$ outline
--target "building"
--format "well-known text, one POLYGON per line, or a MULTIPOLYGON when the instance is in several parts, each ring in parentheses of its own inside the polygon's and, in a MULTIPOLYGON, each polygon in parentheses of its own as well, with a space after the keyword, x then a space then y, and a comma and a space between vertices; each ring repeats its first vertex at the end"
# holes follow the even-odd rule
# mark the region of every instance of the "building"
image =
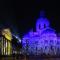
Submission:
POLYGON ((1 46, 2 44, 1 48, 1 51, 2 55, 11 55, 12 53, 12 43, 11 45, 12 36, 11 32, 9 28, 5 28, 3 29, 2 29, 1 33, 2 31, 1 41, 1 46))
POLYGON ((44 15, 43 16, 37 19, 36 26, 36 30, 34 33, 33 29, 28 32, 27 34, 23 36, 22 43, 24 52, 28 54, 44 54, 42 53, 49 54, 53 54, 51 55, 56 54, 57 49, 56 48, 57 40, 58 40, 56 32, 52 27, 51 29, 49 21, 47 18, 43 17, 44 15))

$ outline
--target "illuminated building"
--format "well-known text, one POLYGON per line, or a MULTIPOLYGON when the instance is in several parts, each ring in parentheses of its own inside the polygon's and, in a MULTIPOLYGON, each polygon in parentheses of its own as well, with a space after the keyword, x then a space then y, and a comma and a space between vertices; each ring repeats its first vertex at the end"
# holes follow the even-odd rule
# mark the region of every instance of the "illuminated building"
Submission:
POLYGON ((2 40, 2 55, 11 55, 12 53, 12 44, 11 46, 12 35, 9 28, 5 28, 7 29, 3 29, 2 32, 2 37, 3 35, 2 40))
POLYGON ((58 40, 56 32, 53 28, 50 27, 50 24, 47 18, 45 17, 44 16, 41 12, 42 16, 41 17, 37 19, 36 26, 36 30, 34 33, 33 29, 29 31, 26 35, 23 36, 22 42, 24 53, 29 54, 44 54, 42 53, 48 54, 52 54, 50 55, 56 54, 58 50, 57 49, 56 47, 58 46, 56 45, 58 40))

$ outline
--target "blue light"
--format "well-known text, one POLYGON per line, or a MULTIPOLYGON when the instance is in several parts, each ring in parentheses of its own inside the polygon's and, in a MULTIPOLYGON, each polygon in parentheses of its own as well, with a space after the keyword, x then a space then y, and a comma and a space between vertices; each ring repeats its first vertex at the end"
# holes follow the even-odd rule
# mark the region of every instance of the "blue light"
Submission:
POLYGON ((12 34, 18 41, 19 42, 21 43, 21 40, 19 36, 17 35, 12 34))
MULTIPOLYGON (((44 53, 49 54, 47 53, 51 54, 51 52, 54 52, 52 54, 56 54, 57 51, 59 51, 55 49, 55 47, 58 48, 56 46, 58 45, 56 44, 58 39, 57 40, 57 36, 55 30, 50 27, 50 24, 47 18, 43 16, 45 15, 42 14, 44 14, 43 10, 40 16, 42 16, 38 18, 36 24, 36 31, 34 33, 33 30, 28 32, 25 36, 24 34, 24 37, 22 39, 22 44, 25 51, 23 52, 26 52, 26 48, 30 55, 31 51, 33 54, 36 54, 36 50, 38 54, 40 54, 44 53), (51 50, 51 44, 53 49, 54 50, 51 50), (28 46, 28 50, 27 48, 28 46)), ((60 45, 59 44, 59 46, 60 46, 60 45)))

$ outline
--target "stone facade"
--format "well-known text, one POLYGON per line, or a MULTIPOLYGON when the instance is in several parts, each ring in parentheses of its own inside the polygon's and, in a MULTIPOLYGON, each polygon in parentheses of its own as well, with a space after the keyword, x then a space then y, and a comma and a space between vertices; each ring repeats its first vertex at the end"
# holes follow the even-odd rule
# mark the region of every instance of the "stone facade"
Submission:
POLYGON ((23 50, 26 50, 23 52, 28 51, 29 55, 30 53, 33 54, 44 54, 42 53, 48 54, 52 54, 52 55, 57 53, 58 49, 56 48, 59 48, 60 49, 59 47, 60 45, 56 45, 59 43, 60 44, 58 41, 60 40, 60 38, 58 39, 57 35, 55 30, 50 27, 50 24, 47 18, 39 17, 41 18, 37 19, 36 26, 36 30, 34 33, 33 30, 31 30, 25 35, 24 35, 22 40, 23 50))

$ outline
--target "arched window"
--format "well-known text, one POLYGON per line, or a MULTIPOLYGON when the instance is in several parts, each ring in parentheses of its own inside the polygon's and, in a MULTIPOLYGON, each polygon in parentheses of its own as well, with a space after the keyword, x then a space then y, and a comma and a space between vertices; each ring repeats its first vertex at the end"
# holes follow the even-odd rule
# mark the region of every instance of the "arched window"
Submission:
POLYGON ((50 45, 53 45, 54 43, 54 41, 52 40, 50 40, 50 45))
POLYGON ((50 40, 50 43, 53 43, 53 40, 50 40))
POLYGON ((46 28, 46 24, 44 24, 44 28, 46 28))
POLYGON ((57 40, 57 45, 60 45, 60 42, 58 41, 57 40))
POLYGON ((41 26, 39 23, 39 28, 40 30, 41 26))
POLYGON ((44 40, 44 43, 48 43, 48 40, 44 40))

